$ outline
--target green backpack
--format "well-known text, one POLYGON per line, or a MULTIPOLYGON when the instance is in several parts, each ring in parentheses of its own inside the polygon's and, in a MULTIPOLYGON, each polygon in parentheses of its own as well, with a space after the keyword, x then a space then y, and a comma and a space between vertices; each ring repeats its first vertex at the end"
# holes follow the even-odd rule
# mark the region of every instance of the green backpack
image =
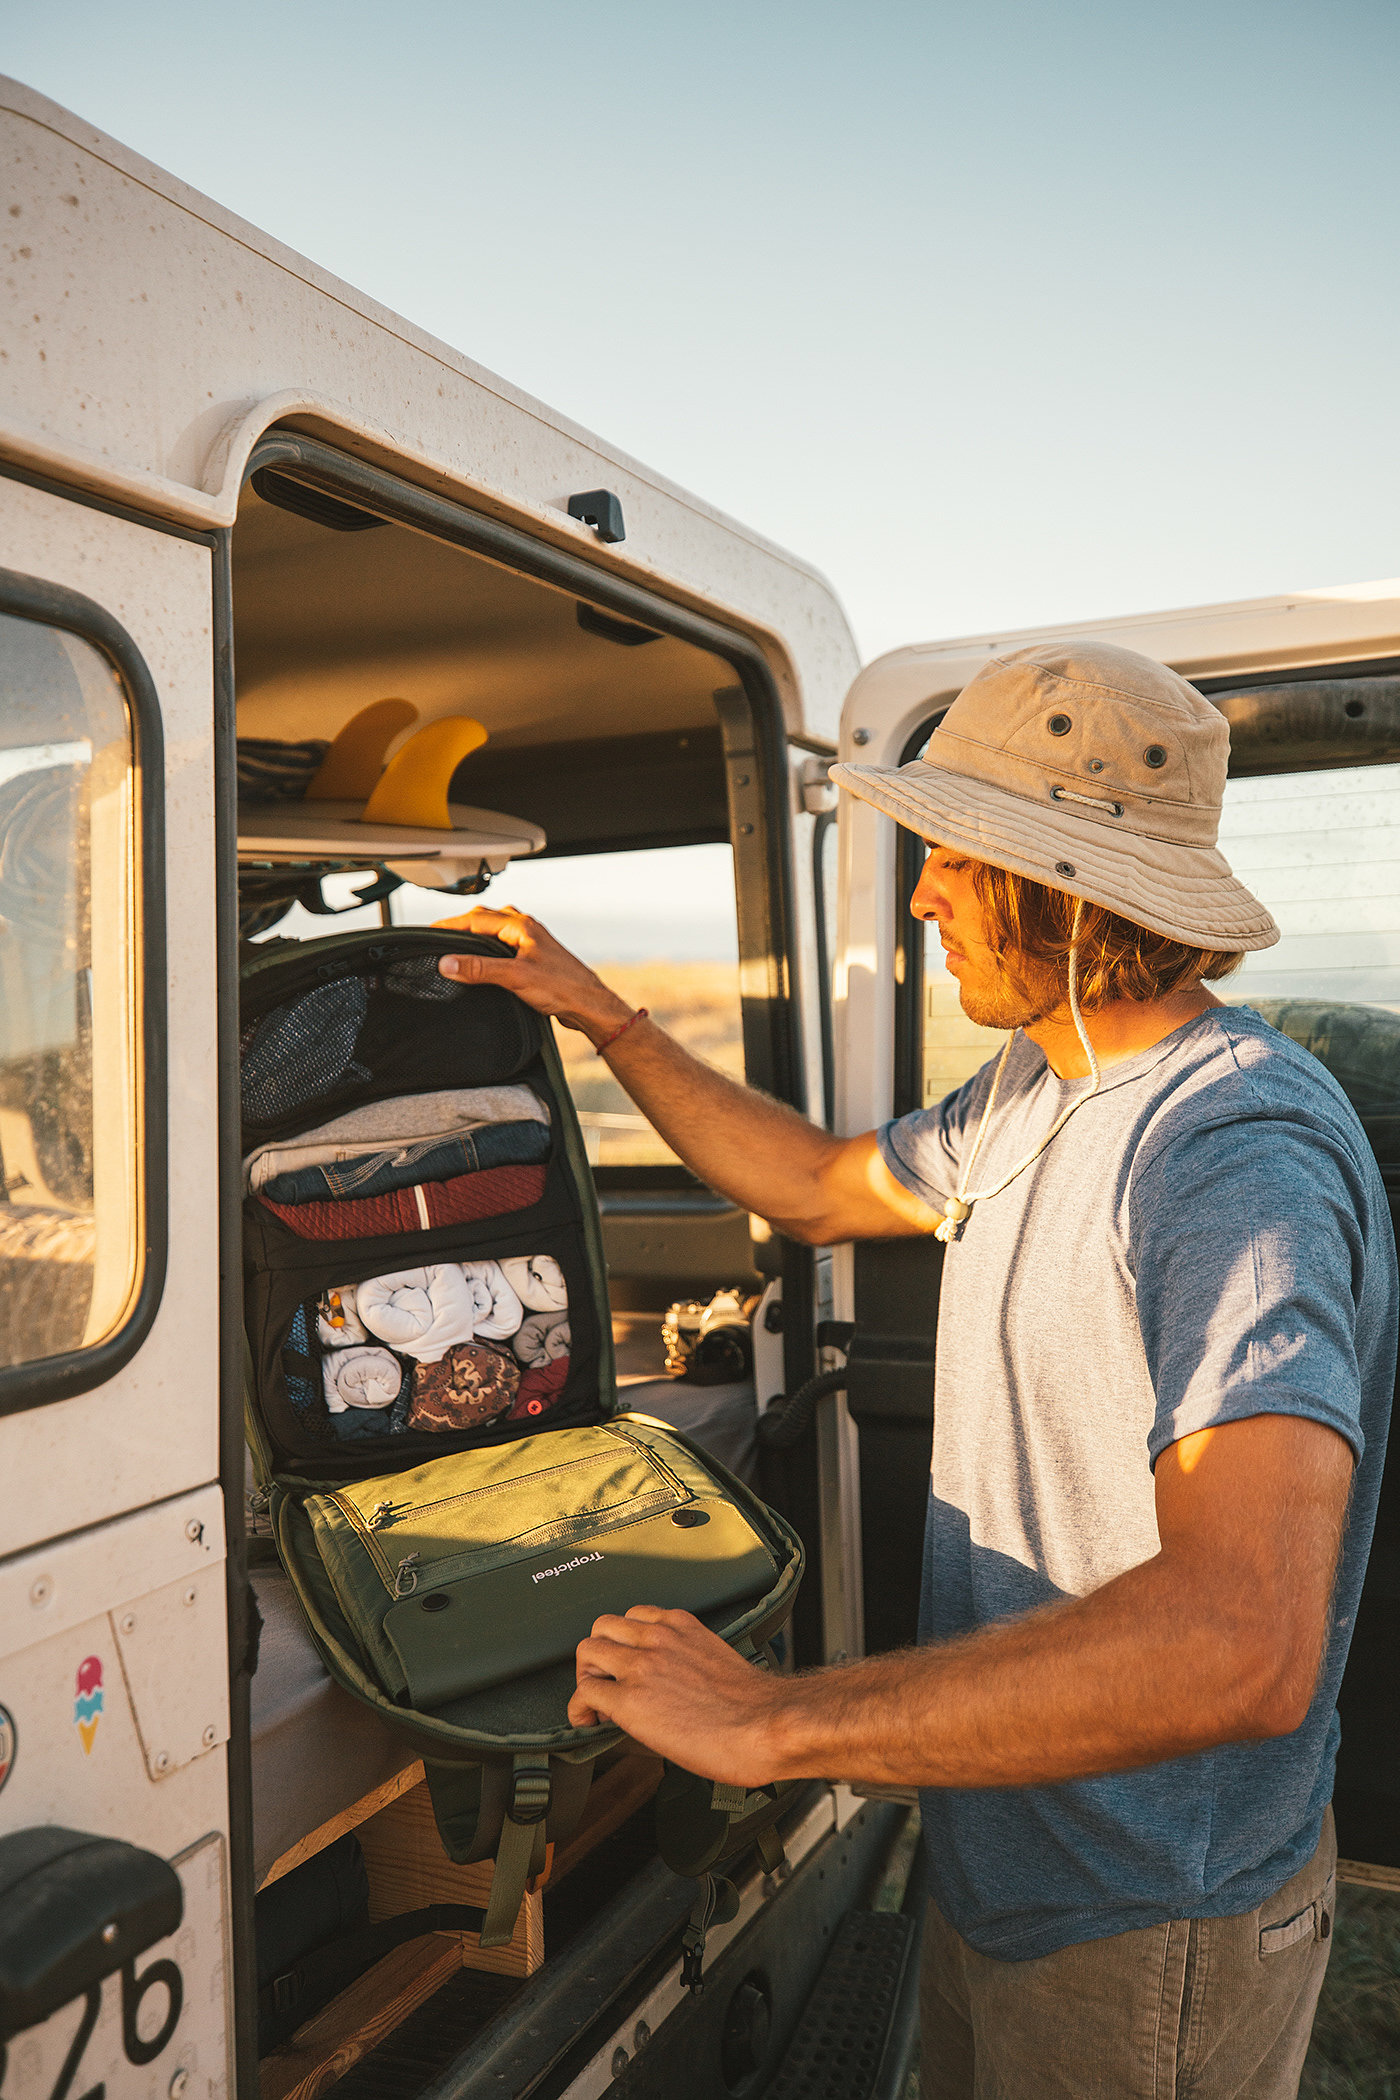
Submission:
MULTIPOLYGON (((440 1836, 454 1862, 496 1859, 482 1945, 509 1941, 527 1882, 580 1817, 597 1757, 623 1740, 615 1727, 570 1728, 575 1647, 598 1614, 643 1602, 690 1609, 741 1654, 772 1666, 803 1571, 802 1544, 780 1516, 666 1423, 617 1411, 602 1243, 591 1172, 551 1031, 507 991, 442 979, 436 959, 449 951, 504 952, 469 935, 397 931, 258 945, 244 966, 242 1018, 248 1438, 278 1552, 331 1677, 407 1738, 422 1757, 440 1836)), ((686 1980, 697 1985, 705 1928, 733 1908, 717 1870, 755 1844, 769 1867, 782 1857, 774 1826, 791 1789, 715 1786, 669 1766, 656 1796, 658 1845, 671 1866, 702 1881, 686 1952, 686 1980)))

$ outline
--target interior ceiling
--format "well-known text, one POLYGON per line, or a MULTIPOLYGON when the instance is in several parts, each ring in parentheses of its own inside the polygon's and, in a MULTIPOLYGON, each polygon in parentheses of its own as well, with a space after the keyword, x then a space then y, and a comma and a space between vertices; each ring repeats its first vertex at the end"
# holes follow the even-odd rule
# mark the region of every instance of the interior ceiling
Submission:
POLYGON ((579 629, 575 598, 395 523, 360 532, 336 531, 268 504, 247 488, 233 535, 233 592, 239 733, 288 740, 331 737, 361 708, 378 698, 401 697, 416 705, 421 724, 458 712, 481 720, 495 748, 714 725, 713 692, 734 682, 733 669, 715 656, 667 636, 632 648, 579 629))

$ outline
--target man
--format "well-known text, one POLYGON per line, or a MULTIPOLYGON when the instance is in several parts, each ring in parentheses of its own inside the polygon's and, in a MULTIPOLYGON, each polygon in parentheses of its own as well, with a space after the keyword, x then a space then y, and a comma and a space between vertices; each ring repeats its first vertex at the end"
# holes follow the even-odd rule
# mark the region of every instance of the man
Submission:
POLYGON ((897 770, 843 765, 836 779, 929 840, 912 910, 938 931, 970 1018, 1014 1031, 1004 1054, 941 1104, 854 1139, 835 1138, 696 1062, 526 918, 479 909, 460 922, 512 944, 514 960, 451 959, 452 974, 502 984, 592 1038, 639 1106, 704 1181, 811 1243, 935 1231, 949 1242, 940 1309, 937 1419, 919 1649, 785 1678, 754 1671, 688 1615, 646 1607, 600 1621, 579 1648, 575 1722, 601 1715, 693 1770, 734 1783, 819 1775, 920 1785, 932 1883, 923 1990, 925 2100, 1294 2095, 1329 1948, 1335 1849, 1329 1806, 1337 1734, 1335 1702, 1373 1524, 1395 1364, 1397 1285, 1387 1201, 1360 1125, 1324 1068, 1246 1009, 1224 1007, 1206 987, 1278 932, 1214 848, 1229 745, 1224 719, 1181 678, 1138 655, 1093 641, 1036 648, 986 665, 949 709, 921 760, 897 770))

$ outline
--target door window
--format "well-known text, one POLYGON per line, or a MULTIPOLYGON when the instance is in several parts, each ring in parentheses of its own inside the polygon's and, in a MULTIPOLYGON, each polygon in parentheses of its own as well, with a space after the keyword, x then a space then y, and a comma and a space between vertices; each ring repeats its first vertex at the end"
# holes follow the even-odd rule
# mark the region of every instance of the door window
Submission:
POLYGON ((96 1347, 121 1327, 139 1286, 139 1131, 135 913, 136 813, 133 735, 124 692, 107 658, 80 636, 32 619, 0 614, 0 1171, 0 1367, 96 1347))
MULTIPOLYGON (((514 862, 480 901, 487 905, 513 905, 537 918, 586 961, 632 1006, 642 1006, 689 1050, 735 1078, 744 1077, 733 860, 728 844, 704 844, 514 862)), ((579 1032, 557 1027, 559 1049, 593 1165, 623 1168, 679 1164, 672 1152, 579 1032)), ((405 887, 389 899, 393 924, 422 924, 463 913, 476 901, 405 887)))
POLYGON ((1248 955, 1241 970, 1216 989, 1232 1003, 1295 1000, 1361 1003, 1400 1011, 1400 765, 1384 764, 1229 780, 1218 842, 1236 874, 1271 910, 1283 936, 1276 947, 1248 955))

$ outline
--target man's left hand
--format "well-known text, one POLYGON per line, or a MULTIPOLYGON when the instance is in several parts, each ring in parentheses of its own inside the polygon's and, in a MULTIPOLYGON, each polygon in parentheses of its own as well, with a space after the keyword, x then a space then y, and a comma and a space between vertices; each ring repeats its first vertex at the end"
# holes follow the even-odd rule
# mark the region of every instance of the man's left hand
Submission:
POLYGON ((579 1728, 608 1720, 654 1751, 702 1777, 745 1786, 759 1786, 778 1778, 777 1724, 784 1706, 784 1682, 743 1659, 688 1612, 641 1605, 621 1616, 601 1616, 577 1650, 578 1684, 567 1711, 570 1724, 579 1728))

